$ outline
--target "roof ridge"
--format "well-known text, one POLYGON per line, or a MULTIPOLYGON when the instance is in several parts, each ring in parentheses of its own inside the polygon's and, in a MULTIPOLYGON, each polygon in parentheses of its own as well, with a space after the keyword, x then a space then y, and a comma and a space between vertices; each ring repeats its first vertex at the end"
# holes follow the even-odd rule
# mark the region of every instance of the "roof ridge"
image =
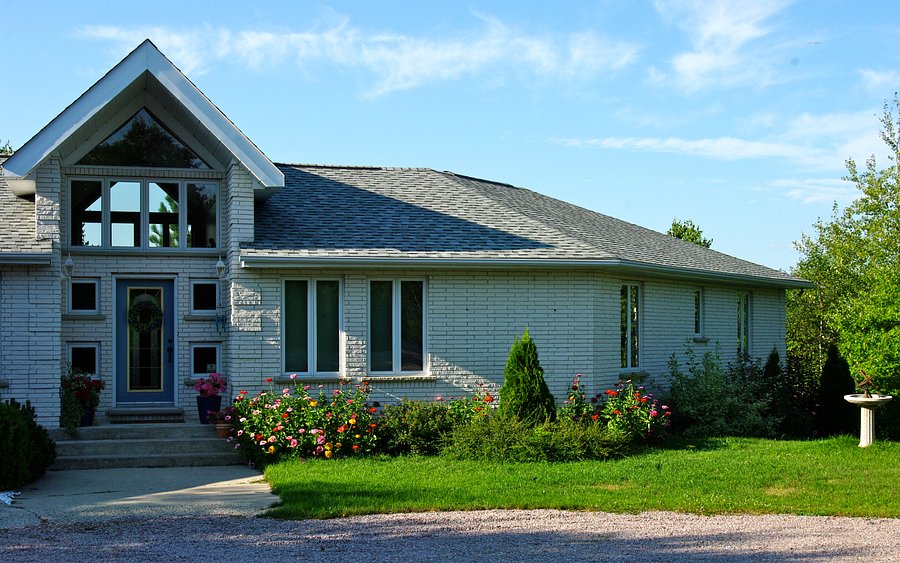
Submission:
POLYGON ((331 164, 309 163, 291 163, 275 162, 276 166, 326 169, 339 170, 373 170, 396 171, 417 171, 438 172, 432 168, 422 167, 404 167, 390 166, 368 165, 353 165, 331 164))

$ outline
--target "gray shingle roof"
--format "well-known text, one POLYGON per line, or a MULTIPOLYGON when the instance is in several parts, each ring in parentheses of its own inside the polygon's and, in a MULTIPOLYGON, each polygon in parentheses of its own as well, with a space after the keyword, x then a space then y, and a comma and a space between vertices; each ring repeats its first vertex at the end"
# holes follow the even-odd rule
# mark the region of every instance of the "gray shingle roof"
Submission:
MULTIPOLYGON (((242 256, 308 260, 353 259, 427 261, 438 263, 504 261, 534 264, 574 263, 607 264, 627 269, 646 269, 699 276, 731 277, 792 286, 804 283, 784 273, 672 238, 666 235, 521 188, 428 169, 416 169, 279 165, 286 177, 285 187, 256 209, 256 240, 242 249, 242 256)), ((0 177, 0 248, 0 256, 51 253, 50 242, 35 240, 35 202, 15 196, 0 177)))
POLYGON ((533 264, 585 263, 703 277, 733 278, 787 286, 805 285, 803 281, 782 272, 742 260, 525 189, 428 169, 414 169, 278 165, 285 175, 285 186, 264 203, 256 205, 255 242, 243 246, 242 257, 249 259, 303 260, 358 259, 441 262, 507 261, 533 264))
MULTIPOLYGON (((15 196, 4 180, 0 177, 0 231, 0 255, 42 254, 51 252, 51 244, 49 240, 40 241, 36 239, 35 205, 33 201, 15 196)), ((0 157, 0 168, 5 159, 0 157)))

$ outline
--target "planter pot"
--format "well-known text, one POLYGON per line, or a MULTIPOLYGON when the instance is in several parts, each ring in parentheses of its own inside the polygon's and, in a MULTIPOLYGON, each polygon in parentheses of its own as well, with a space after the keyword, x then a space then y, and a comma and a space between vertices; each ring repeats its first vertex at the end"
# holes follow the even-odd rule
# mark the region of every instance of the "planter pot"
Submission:
POLYGON ((218 438, 226 439, 230 436, 231 432, 231 423, 220 422, 215 424, 215 431, 218 438))
POLYGON ((84 408, 81 420, 79 426, 82 427, 88 427, 93 426, 95 418, 95 408, 84 408))
POLYGON ((221 406, 222 397, 219 395, 208 395, 206 396, 197 396, 198 417, 201 424, 209 424, 208 416, 209 412, 219 411, 221 406))

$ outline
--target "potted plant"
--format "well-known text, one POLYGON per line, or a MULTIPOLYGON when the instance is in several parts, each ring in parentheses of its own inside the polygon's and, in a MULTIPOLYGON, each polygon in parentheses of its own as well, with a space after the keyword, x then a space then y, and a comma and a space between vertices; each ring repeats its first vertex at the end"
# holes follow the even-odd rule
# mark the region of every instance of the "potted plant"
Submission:
POLYGON ((221 396, 218 394, 226 389, 226 380, 225 376, 217 373, 211 373, 208 378, 202 378, 197 381, 194 387, 199 394, 197 397, 198 417, 201 424, 209 424, 208 417, 209 413, 219 411, 221 407, 221 396))
POLYGON ((230 436, 232 428, 232 418, 234 410, 234 406, 228 406, 219 411, 210 412, 207 418, 210 423, 215 425, 216 435, 221 438, 227 438, 230 436))
POLYGON ((61 378, 60 396, 61 402, 61 424, 70 435, 76 434, 75 429, 78 426, 93 426, 96 410, 100 402, 100 393, 105 387, 104 383, 95 375, 88 374, 77 369, 70 367, 66 375, 61 378))

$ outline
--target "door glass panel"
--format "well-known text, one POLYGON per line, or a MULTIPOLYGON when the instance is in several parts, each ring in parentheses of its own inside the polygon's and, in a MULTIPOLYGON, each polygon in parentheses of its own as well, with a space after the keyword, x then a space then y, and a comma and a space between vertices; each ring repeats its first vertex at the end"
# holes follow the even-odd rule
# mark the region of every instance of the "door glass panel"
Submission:
POLYGON ((125 247, 137 247, 141 245, 140 233, 141 215, 141 187, 139 182, 127 181, 112 181, 110 185, 110 205, 112 246, 125 247))
POLYGON ((393 281, 372 281, 370 288, 370 346, 371 370, 378 372, 393 371, 393 356, 392 347, 393 334, 392 301, 393 281))
POLYGON ((72 246, 100 246, 102 242, 102 185, 100 181, 94 180, 73 180, 71 186, 71 228, 70 239, 72 246))
POLYGON ((128 392, 143 391, 163 391, 163 342, 165 337, 163 327, 163 287, 130 287, 128 293, 127 326, 128 357, 127 372, 128 392))
POLYGON ((179 247, 179 183, 163 183, 149 182, 149 247, 179 247))

